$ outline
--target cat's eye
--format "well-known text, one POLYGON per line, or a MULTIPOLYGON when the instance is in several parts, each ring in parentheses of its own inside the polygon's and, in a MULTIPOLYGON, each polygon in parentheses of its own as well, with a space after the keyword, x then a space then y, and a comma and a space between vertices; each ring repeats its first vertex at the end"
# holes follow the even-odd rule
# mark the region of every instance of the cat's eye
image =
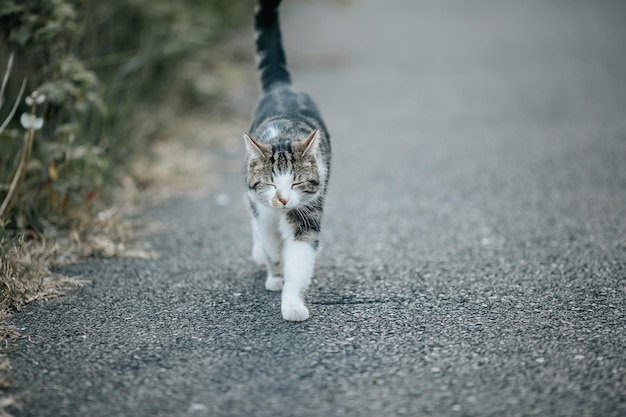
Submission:
POLYGON ((291 189, 298 187, 300 188, 304 188, 304 192, 312 192, 311 190, 307 190, 308 188, 317 189, 319 182, 315 180, 306 180, 308 181, 303 181, 292 183, 291 189))
POLYGON ((291 187, 292 189, 297 187, 301 187, 309 185, 317 185, 312 183, 314 182, 312 181, 301 181, 299 182, 294 182, 291 187))
POLYGON ((251 184, 250 189, 257 190, 260 188, 264 188, 271 187, 276 188, 274 184, 273 183, 269 183, 257 181, 252 186, 251 184))

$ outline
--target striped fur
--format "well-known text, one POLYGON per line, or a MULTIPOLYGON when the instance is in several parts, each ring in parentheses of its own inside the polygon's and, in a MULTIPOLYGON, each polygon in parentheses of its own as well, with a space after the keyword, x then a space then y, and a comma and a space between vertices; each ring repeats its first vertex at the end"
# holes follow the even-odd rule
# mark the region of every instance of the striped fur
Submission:
POLYGON ((282 44, 278 18, 278 7, 281 0, 263 0, 258 3, 255 9, 254 23, 255 27, 256 56, 257 68, 259 72, 263 91, 268 91, 276 84, 289 84, 291 81, 289 73, 287 69, 286 59, 282 44))
POLYGON ((257 63, 263 94, 258 104, 250 130, 244 137, 248 155, 246 178, 251 211, 254 241, 253 258, 256 262, 267 267, 266 289, 282 291, 281 313, 286 320, 300 321, 308 318, 308 309, 303 305, 302 294, 308 285, 313 271, 315 256, 319 243, 324 200, 330 171, 330 136, 317 107, 309 95, 299 91, 292 86, 282 45, 278 17, 278 6, 281 0, 260 0, 255 10, 255 21, 257 56, 257 63))

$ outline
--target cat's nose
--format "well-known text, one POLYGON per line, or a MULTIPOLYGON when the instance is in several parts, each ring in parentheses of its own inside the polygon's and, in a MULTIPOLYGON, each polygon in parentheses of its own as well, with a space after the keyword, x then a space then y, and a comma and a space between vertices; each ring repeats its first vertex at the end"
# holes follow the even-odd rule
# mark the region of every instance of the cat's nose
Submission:
POLYGON ((282 195, 280 191, 277 191, 275 197, 275 198, 283 204, 285 207, 289 200, 282 195))

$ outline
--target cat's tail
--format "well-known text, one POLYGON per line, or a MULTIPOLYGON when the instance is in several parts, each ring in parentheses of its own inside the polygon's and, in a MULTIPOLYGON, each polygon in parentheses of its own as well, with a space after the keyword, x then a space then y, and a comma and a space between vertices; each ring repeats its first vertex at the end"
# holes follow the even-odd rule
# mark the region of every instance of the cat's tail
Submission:
POLYGON ((279 84, 291 84, 291 78, 287 69, 286 59, 282 43, 278 15, 278 7, 281 0, 259 0, 255 9, 254 21, 256 50, 256 60, 263 91, 267 92, 273 87, 279 84))

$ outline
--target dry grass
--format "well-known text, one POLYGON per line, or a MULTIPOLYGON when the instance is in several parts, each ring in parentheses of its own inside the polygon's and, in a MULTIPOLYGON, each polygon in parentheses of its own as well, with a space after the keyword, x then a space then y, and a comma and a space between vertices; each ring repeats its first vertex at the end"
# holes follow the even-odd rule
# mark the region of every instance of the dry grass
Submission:
MULTIPOLYGON (((60 296, 71 290, 88 283, 83 277, 69 277, 51 271, 56 266, 76 262, 87 257, 155 257, 154 253, 133 245, 134 229, 130 222, 123 220, 121 211, 110 209, 99 213, 96 217, 79 229, 65 232, 59 232, 56 236, 43 238, 21 234, 10 236, 6 235, 0 239, 0 293, 2 297, 0 301, 0 390, 11 386, 12 370, 8 355, 14 342, 22 337, 17 329, 9 324, 12 313, 21 309, 25 304, 37 301, 49 300, 60 296)), ((0 417, 9 416, 4 408, 9 406, 14 408, 20 406, 12 397, 0 398, 0 417)))
MULTIPOLYGON (((9 237, 5 235, 0 241, 0 280, 2 300, 0 300, 0 389, 5 389, 11 387, 12 375, 12 367, 7 355, 12 343, 20 337, 18 330, 7 323, 12 312, 18 310, 25 304, 33 301, 57 297, 67 290, 83 284, 85 282, 52 273, 49 269, 50 265, 48 261, 54 252, 46 243, 40 242, 26 241, 24 235, 9 237)), ((20 406, 11 396, 0 398, 0 417, 11 416, 6 410, 8 406, 15 408, 20 406)))
POLYGON ((140 250, 130 244, 134 237, 133 224, 122 219, 121 210, 110 209, 99 212, 97 216, 78 228, 68 231, 59 231, 53 236, 40 236, 23 232, 18 234, 5 234, 0 240, 0 327, 0 347, 16 335, 16 331, 6 324, 11 312, 19 310, 27 303, 55 298, 69 290, 85 284, 87 282, 79 277, 68 277, 51 271, 56 266, 72 263, 88 257, 122 257, 126 256, 147 257, 155 256, 152 252, 140 250))
POLYGON ((7 412, 5 408, 9 407, 20 409, 20 404, 13 397, 9 396, 9 397, 0 398, 0 417, 13 417, 13 415, 7 412))
POLYGON ((81 281, 55 274, 50 271, 52 264, 50 260, 57 249, 57 245, 51 246, 45 242, 26 241, 22 234, 9 242, 4 242, 5 249, 0 256, 0 274, 2 278, 0 282, 2 298, 0 304, 0 344, 14 334, 14 330, 6 326, 6 321, 12 311, 18 310, 25 304, 37 300, 54 298, 63 293, 64 290, 81 285, 81 281))

